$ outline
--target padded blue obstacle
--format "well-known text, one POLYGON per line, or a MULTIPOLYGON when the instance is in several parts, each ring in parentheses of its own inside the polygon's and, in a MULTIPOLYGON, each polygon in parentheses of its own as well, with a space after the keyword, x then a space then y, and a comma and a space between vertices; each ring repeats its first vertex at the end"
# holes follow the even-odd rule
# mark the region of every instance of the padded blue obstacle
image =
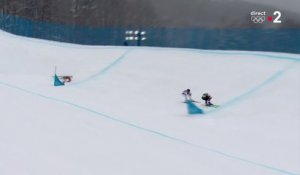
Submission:
POLYGON ((188 101, 187 103, 186 101, 187 106, 188 114, 192 114, 190 115, 197 114, 204 114, 204 111, 195 105, 192 101, 188 101))

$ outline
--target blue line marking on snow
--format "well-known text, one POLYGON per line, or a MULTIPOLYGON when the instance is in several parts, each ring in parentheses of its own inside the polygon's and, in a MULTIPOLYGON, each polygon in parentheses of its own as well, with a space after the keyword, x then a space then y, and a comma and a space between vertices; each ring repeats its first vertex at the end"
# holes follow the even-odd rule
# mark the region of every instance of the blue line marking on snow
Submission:
POLYGON ((300 62, 300 57, 281 56, 277 55, 272 55, 261 53, 252 53, 240 51, 235 51, 227 50, 229 51, 213 50, 206 50, 198 49, 180 48, 158 48, 152 47, 154 48, 149 47, 145 47, 140 49, 148 50, 165 51, 165 50, 174 51, 182 51, 196 53, 202 53, 220 55, 241 55, 248 56, 263 57, 275 60, 288 60, 298 62, 300 62))
MULTIPOLYGON (((300 175, 299 173, 295 173, 289 172, 284 170, 260 163, 252 161, 235 156, 231 155, 209 148, 199 145, 188 142, 182 139, 176 138, 150 129, 144 128, 135 124, 124 121, 96 111, 92 109, 82 106, 63 100, 52 97, 47 96, 18 87, 10 85, 9 84, 0 82, 1 85, 14 89, 30 94, 38 96, 42 98, 69 105, 83 110, 103 117, 135 128, 154 134, 173 140, 179 142, 206 150, 216 154, 237 160, 264 168, 277 172, 289 175, 300 175)), ((295 62, 299 62, 300 60, 299 58, 296 58, 284 56, 276 56, 264 54, 248 53, 233 53, 217 51, 196 50, 190 49, 180 49, 185 50, 191 52, 199 52, 212 54, 231 55, 246 55, 264 57, 272 59, 290 60, 295 62)), ((222 107, 230 106, 230 105, 247 97, 255 92, 264 86, 274 81, 284 74, 285 71, 279 71, 272 76, 268 79, 256 87, 245 93, 225 103, 222 107)), ((122 56, 113 63, 109 66, 93 76, 86 80, 87 81, 91 79, 95 78, 106 73, 110 69, 115 66, 118 62, 122 60, 122 56)), ((100 49, 97 47, 90 47, 88 46, 83 48, 85 49, 89 48, 94 49, 100 49)), ((76 45, 71 45, 67 45, 77 49, 76 45)), ((55 46, 66 47, 66 45, 57 45, 55 46)), ((55 44, 47 42, 46 44, 55 44)), ((159 50, 159 48, 154 48, 155 50, 159 50)), ((81 49, 83 46, 78 45, 81 49)), ((171 50, 176 50, 175 48, 171 50)), ((111 49, 115 49, 114 47, 111 49)))
MULTIPOLYGON (((238 52, 220 51, 200 50, 192 49, 164 48, 155 48, 149 47, 145 48, 139 48, 139 50, 163 50, 175 50, 192 52, 197 53, 217 54, 224 55, 244 55, 248 56, 265 57, 271 59, 275 59, 288 60, 298 62, 300 62, 300 58, 297 58, 285 56, 278 56, 265 54, 257 53, 248 53, 238 52)), ((76 82, 73 83, 67 86, 74 86, 82 84, 99 77, 102 76, 108 71, 112 68, 114 67, 128 55, 130 51, 131 51, 138 48, 135 47, 130 47, 131 49, 126 51, 126 52, 113 62, 103 69, 101 70, 97 73, 83 80, 76 82)))
MULTIPOLYGON (((265 54, 257 53, 248 53, 238 52, 220 51, 200 50, 192 49, 164 48, 155 48, 149 47, 145 48, 139 48, 139 50, 143 50, 141 49, 148 50, 175 50, 192 52, 197 53, 217 54, 222 55, 244 55, 248 56, 265 57, 271 59, 275 59, 288 60, 298 62, 300 62, 300 58, 291 57, 285 56, 278 56, 265 54)), ((74 86, 82 84, 86 82, 94 79, 104 75, 104 74, 112 68, 114 67, 128 55, 130 51, 131 51, 138 48, 135 47, 130 47, 131 49, 126 51, 126 52, 113 62, 105 68, 101 70, 97 73, 91 76, 86 79, 76 82, 73 83, 67 86, 74 86)))
POLYGON ((126 58, 126 57, 129 53, 132 50, 128 50, 124 53, 118 58, 106 67, 105 68, 101 70, 97 73, 83 80, 76 82, 73 83, 68 86, 79 85, 85 83, 91 80, 99 77, 104 75, 105 74, 111 69, 119 64, 122 60, 126 58))
POLYGON ((236 103, 246 99, 247 98, 261 89, 271 83, 275 81, 282 76, 289 70, 290 70, 293 65, 294 62, 293 62, 287 66, 283 69, 278 71, 267 79, 255 87, 244 93, 231 99, 224 103, 220 105, 220 107, 212 109, 213 110, 207 111, 206 110, 205 114, 213 113, 221 110, 225 108, 233 105, 236 103))
POLYGON ((203 146, 189 142, 179 138, 173 137, 157 131, 139 126, 139 125, 135 124, 125 121, 119 119, 105 114, 89 108, 64 100, 48 96, 38 93, 22 88, 15 86, 2 82, 0 82, 0 85, 5 86, 9 88, 17 90, 46 99, 68 105, 97 115, 128 126, 154 134, 178 142, 202 149, 219 155, 246 163, 270 170, 280 173, 288 175, 300 175, 299 173, 294 173, 277 168, 268 165, 253 161, 245 159, 216 150, 203 146))
POLYGON ((243 55, 248 56, 263 57, 272 59, 287 60, 298 62, 300 62, 300 58, 291 57, 285 56, 272 55, 257 53, 251 53, 235 52, 221 51, 217 51, 201 50, 196 50, 193 52, 198 52, 212 54, 229 55, 243 55))

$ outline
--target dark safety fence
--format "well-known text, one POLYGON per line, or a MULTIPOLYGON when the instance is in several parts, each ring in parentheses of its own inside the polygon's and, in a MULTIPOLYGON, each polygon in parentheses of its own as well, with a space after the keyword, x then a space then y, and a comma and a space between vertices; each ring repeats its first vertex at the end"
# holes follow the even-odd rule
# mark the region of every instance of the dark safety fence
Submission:
MULTIPOLYGON (((285 52, 294 53, 300 53, 300 29, 210 29, 188 28, 143 28, 139 29, 133 28, 101 28, 84 26, 80 26, 60 24, 32 20, 16 16, 6 15, 0 14, 0 29, 4 30, 11 33, 23 36, 72 43, 91 45, 124 45, 126 36, 125 33, 126 30, 142 30, 146 31, 146 40, 141 41, 141 45, 146 46, 174 47, 208 49, 229 50, 240 50, 263 51, 285 52)), ((125 44, 132 45, 136 45, 137 41, 129 41, 125 44)))

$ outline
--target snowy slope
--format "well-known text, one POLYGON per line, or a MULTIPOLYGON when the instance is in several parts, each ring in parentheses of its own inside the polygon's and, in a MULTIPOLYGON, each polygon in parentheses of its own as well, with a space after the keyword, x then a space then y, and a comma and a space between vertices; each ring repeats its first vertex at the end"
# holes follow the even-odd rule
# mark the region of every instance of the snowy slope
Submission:
POLYGON ((113 175, 142 175, 165 174, 180 175, 184 174, 193 175, 205 174, 210 175, 257 175, 300 174, 300 78, 300 55, 275 53, 228 51, 207 51, 203 50, 136 47, 95 47, 66 44, 19 37, 0 31, 0 104, 1 108, 0 123, 0 175, 51 175, 55 174, 86 175, 106 174, 113 175), (194 99, 200 101, 202 93, 209 92, 213 97, 212 102, 222 106, 216 109, 206 108, 197 103, 196 105, 206 111, 205 115, 189 115, 181 93, 186 88, 191 88, 194 99), (52 78, 55 65, 60 75, 74 75, 74 82, 62 87, 54 87, 52 78))

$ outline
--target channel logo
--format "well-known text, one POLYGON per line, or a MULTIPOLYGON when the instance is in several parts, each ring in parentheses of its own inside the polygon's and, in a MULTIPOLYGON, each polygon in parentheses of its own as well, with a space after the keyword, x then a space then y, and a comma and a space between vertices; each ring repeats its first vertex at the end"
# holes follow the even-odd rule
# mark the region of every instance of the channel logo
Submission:
POLYGON ((281 12, 279 11, 274 11, 272 15, 266 15, 268 14, 264 11, 252 11, 250 14, 251 17, 250 18, 253 23, 257 24, 261 24, 265 22, 266 21, 270 22, 271 23, 282 23, 281 19, 280 21, 281 16, 281 12))

